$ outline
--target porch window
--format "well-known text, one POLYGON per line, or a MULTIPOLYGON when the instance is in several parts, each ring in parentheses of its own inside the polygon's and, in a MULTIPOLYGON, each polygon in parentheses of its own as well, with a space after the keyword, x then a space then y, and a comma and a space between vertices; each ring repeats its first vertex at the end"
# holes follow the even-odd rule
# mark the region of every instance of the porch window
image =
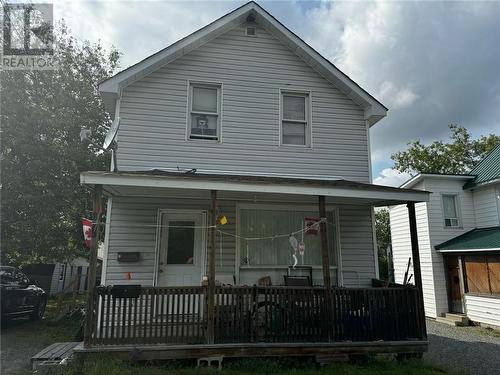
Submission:
POLYGON ((493 256, 489 255, 484 256, 467 256, 463 258, 465 271, 466 288, 466 292, 474 294, 500 295, 500 256, 498 255, 493 256))
POLYGON ((455 227, 459 227, 459 219, 457 203, 457 194, 442 194, 443 211, 444 221, 444 226, 452 228, 455 227))
MULTIPOLYGON (((286 267, 293 264, 294 260, 292 255, 294 252, 288 234, 298 231, 305 227, 307 218, 314 218, 318 216, 317 212, 310 211, 275 209, 264 209, 251 208, 240 210, 240 236, 245 238, 240 238, 240 264, 251 266, 281 266, 286 267)), ((321 266, 322 262, 320 243, 320 236, 319 231, 315 234, 299 233, 293 235, 299 243, 303 241, 306 248, 302 257, 297 251, 298 265, 321 266)), ((336 225, 334 211, 327 212, 329 243, 329 256, 330 266, 337 267, 336 225)))
POLYGON ((305 93, 287 92, 281 92, 281 144, 286 145, 295 145, 310 146, 309 132, 310 134, 309 94, 305 93))
POLYGON ((189 89, 189 118, 188 123, 189 139, 198 139, 219 140, 220 136, 220 126, 221 94, 221 85, 198 83, 191 83, 189 89))

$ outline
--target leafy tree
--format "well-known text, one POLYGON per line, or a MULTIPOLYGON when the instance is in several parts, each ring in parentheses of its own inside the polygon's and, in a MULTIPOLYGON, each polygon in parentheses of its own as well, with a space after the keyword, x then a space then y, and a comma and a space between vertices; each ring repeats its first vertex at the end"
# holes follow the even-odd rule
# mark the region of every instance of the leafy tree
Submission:
POLYGON ((98 83, 111 75, 117 67, 119 55, 115 48, 108 52, 98 43, 80 42, 70 35, 66 27, 62 26, 56 32, 54 57, 58 63, 58 69, 49 71, 1 71, 2 166, 1 226, 2 246, 2 263, 19 264, 31 261, 65 260, 84 253, 81 219, 87 209, 91 209, 90 194, 79 182, 79 172, 86 170, 105 170, 109 165, 108 156, 99 149, 111 121, 104 109, 98 90, 98 83), (83 144, 80 139, 81 128, 91 129, 90 143, 83 144))
POLYGON ((379 275, 381 279, 385 280, 389 280, 389 267, 391 267, 390 261, 387 257, 387 253, 386 251, 391 242, 389 210, 385 208, 376 211, 375 216, 376 236, 377 240, 379 269, 379 275))
POLYGON ((482 136, 478 139, 473 139, 469 131, 465 128, 457 125, 451 124, 449 126, 451 133, 451 142, 435 141, 429 145, 424 145, 418 140, 408 144, 408 150, 397 152, 390 157, 395 163, 393 167, 401 172, 416 173, 434 173, 457 174, 467 173, 476 163, 485 157, 487 153, 500 144, 500 136, 493 134, 482 136))

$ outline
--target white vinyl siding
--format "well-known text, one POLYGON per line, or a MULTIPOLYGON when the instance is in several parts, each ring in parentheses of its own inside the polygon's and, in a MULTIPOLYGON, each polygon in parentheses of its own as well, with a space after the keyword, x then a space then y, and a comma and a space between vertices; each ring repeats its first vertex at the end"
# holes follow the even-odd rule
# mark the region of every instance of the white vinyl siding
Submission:
POLYGON ((120 171, 185 168, 190 169, 252 173, 257 174, 336 176, 362 182, 369 182, 369 161, 366 123, 363 109, 324 78, 264 29, 257 26, 257 37, 245 36, 246 28, 243 24, 183 56, 125 88, 122 93, 119 115, 121 120, 118 135, 117 166, 120 171), (222 142, 190 141, 186 136, 188 89, 188 82, 218 82, 222 84, 222 142), (312 149, 308 147, 280 147, 280 88, 311 92, 312 149))
MULTIPOLYGON (((435 260, 431 249, 429 235, 429 225, 427 215, 427 207, 426 203, 418 203, 416 206, 416 214, 420 261, 425 311, 425 315, 431 317, 436 317, 440 308, 437 306, 435 290, 435 282, 433 271, 435 260)), ((392 246, 395 283, 403 283, 406 270, 407 272, 408 261, 412 256, 408 211, 406 205, 398 205, 390 208, 390 219, 392 246)), ((408 271, 408 276, 413 275, 411 282, 414 284, 413 258, 408 271)), ((422 184, 416 189, 425 189, 422 184)), ((443 301, 447 302, 446 297, 443 301)))
POLYGON ((474 203, 474 210, 476 219, 477 227, 482 228, 496 226, 500 225, 500 190, 494 186, 490 186, 488 187, 483 187, 472 190, 472 192, 474 203))
MULTIPOLYGON (((108 248, 103 265, 106 285, 121 284, 130 284, 153 285, 155 264, 157 214, 159 209, 196 209, 208 211, 210 207, 210 200, 192 197, 180 198, 138 197, 114 196, 110 217, 110 227, 107 233, 108 248), (132 263, 122 263, 117 260, 118 252, 140 252, 140 261, 132 263), (129 271, 132 279, 127 279, 129 271)), ((371 279, 375 277, 375 270, 371 216, 371 208, 346 205, 338 205, 341 268, 343 272, 343 282, 345 286, 358 287, 366 287, 371 285, 371 279)), ((218 233, 216 239, 216 278, 221 281, 233 283, 233 277, 239 273, 239 282, 244 283, 247 275, 249 285, 256 283, 256 275, 272 274, 272 270, 245 271, 236 269, 240 262, 236 258, 236 202, 231 200, 221 200, 218 204, 218 212, 225 215, 229 221, 224 227, 225 234, 218 233)), ((282 276, 287 270, 283 268, 276 271, 276 275, 273 279, 273 284, 283 284, 282 276)), ((313 273, 313 282, 318 283, 322 282, 322 267, 316 267, 313 273)), ((299 203, 290 198, 290 203, 299 203)), ((332 279, 335 272, 332 268, 332 279)))
POLYGON ((217 85, 206 83, 193 83, 191 82, 189 86, 189 98, 188 103, 189 107, 188 134, 189 139, 198 139, 219 140, 221 129, 221 85, 217 85))
POLYGON ((465 294, 465 302, 467 315, 472 321, 481 323, 483 324, 495 326, 496 328, 500 328, 500 298, 494 297, 488 297, 465 294))

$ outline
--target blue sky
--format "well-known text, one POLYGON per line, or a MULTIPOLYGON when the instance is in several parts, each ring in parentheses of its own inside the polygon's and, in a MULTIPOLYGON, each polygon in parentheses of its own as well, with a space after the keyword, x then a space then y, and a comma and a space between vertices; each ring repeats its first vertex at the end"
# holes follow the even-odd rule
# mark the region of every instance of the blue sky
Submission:
MULTIPOLYGON (((404 148, 408 142, 418 139, 427 142, 448 137, 448 123, 457 123, 470 129, 474 136, 491 133, 500 133, 500 30, 500 2, 412 2, 360 1, 356 2, 298 1, 259 1, 262 6, 382 102, 389 108, 388 115, 371 130, 373 174, 377 183, 397 185, 408 177, 391 170, 390 154, 404 148)), ((122 68, 126 67, 163 48, 241 5, 244 1, 119 1, 55 1, 54 12, 57 19, 64 18, 77 37, 93 41, 100 40, 106 46, 115 45, 122 54, 122 68)))

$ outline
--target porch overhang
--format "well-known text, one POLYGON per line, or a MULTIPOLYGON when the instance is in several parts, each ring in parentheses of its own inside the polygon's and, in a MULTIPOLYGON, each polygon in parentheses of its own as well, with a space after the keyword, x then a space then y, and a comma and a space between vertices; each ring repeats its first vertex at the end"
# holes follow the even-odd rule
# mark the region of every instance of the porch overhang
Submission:
POLYGON ((376 206, 394 205, 411 202, 428 202, 430 192, 418 190, 389 187, 340 179, 312 179, 281 177, 192 173, 182 173, 153 170, 136 172, 103 172, 91 171, 81 173, 80 178, 82 184, 89 185, 102 185, 106 195, 134 195, 144 193, 152 195, 168 192, 181 191, 185 194, 202 191, 208 192, 215 190, 226 193, 228 198, 234 197, 236 193, 280 195, 311 197, 325 196, 330 204, 338 201, 376 206))

